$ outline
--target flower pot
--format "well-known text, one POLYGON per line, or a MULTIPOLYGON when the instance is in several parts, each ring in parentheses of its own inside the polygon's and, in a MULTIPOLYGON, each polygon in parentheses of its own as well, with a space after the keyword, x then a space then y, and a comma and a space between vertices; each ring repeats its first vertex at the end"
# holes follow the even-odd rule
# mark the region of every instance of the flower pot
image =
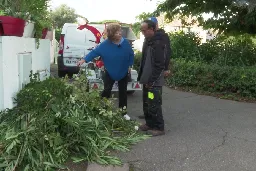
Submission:
POLYGON ((33 38, 34 36, 35 31, 34 28, 34 23, 32 22, 26 22, 23 34, 23 37, 28 38, 33 38))
POLYGON ((45 28, 44 30, 43 28, 42 35, 42 39, 49 39, 51 42, 53 39, 53 31, 47 28, 45 28))
POLYGON ((23 35, 25 24, 25 20, 22 19, 9 16, 0 16, 0 36, 15 36, 22 37, 23 35))
POLYGON ((48 28, 44 28, 42 31, 42 39, 45 39, 48 31, 48 28))

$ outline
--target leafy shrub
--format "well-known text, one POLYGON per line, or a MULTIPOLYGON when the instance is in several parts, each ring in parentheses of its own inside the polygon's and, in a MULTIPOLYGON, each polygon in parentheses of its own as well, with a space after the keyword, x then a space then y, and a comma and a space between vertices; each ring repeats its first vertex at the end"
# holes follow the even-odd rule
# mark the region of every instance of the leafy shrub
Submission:
MULTIPOLYGON (((235 37, 228 37, 221 36, 206 43, 200 44, 200 39, 196 34, 179 32, 181 33, 173 33, 169 34, 171 41, 172 54, 171 58, 173 62, 172 66, 173 73, 174 75, 166 80, 170 86, 185 87, 191 87, 210 92, 229 93, 235 94, 239 96, 256 98, 256 90, 255 86, 256 78, 256 71, 255 67, 256 63, 256 51, 254 39, 247 35, 243 35, 235 37)), ((134 61, 141 59, 141 53, 137 53, 134 61)), ((138 65, 136 61, 134 65, 138 65)))
POLYGON ((214 63, 223 66, 251 66, 256 65, 256 46, 251 37, 247 35, 243 35, 235 37, 227 37, 221 36, 208 42, 200 44, 200 38, 195 34, 190 33, 186 33, 180 32, 182 33, 174 33, 170 34, 172 53, 172 58, 183 58, 187 60, 193 60, 197 59, 209 63, 214 63))
POLYGON ((173 76, 167 79, 167 85, 175 87, 190 87, 195 88, 206 91, 213 92, 228 93, 232 93, 243 97, 256 98, 256 89, 255 85, 256 79, 256 67, 235 67, 227 66, 223 67, 216 64, 207 64, 203 62, 199 61, 187 61, 183 59, 175 59, 173 62, 173 76))
POLYGON ((60 29, 56 29, 55 32, 55 39, 59 42, 61 35, 62 30, 60 29))
POLYGON ((217 40, 212 40, 207 43, 201 45, 200 47, 200 51, 201 55, 204 60, 205 61, 209 63, 215 63, 224 66, 252 66, 256 64, 256 48, 250 36, 244 35, 241 36, 225 38, 221 37, 216 39, 217 40))
POLYGON ((138 71, 139 71, 140 63, 142 57, 142 53, 138 51, 138 52, 135 53, 134 62, 133 68, 137 70, 138 71))
POLYGON ((180 32, 176 33, 171 33, 169 34, 171 42, 172 56, 172 58, 184 58, 188 60, 194 59, 199 57, 200 55, 199 49, 198 49, 200 42, 200 40, 196 34, 192 33, 187 33, 180 32))
POLYGON ((64 80, 54 78, 50 78, 40 83, 37 79, 32 79, 28 85, 17 94, 17 107, 0 112, 0 167, 7 171, 17 170, 18 171, 45 171, 56 170, 56 168, 65 168, 59 164, 66 161, 70 156, 75 162, 88 161, 95 161, 101 164, 108 164, 121 165, 121 160, 110 155, 110 151, 115 150, 127 151, 130 145, 146 138, 146 136, 138 134, 134 128, 138 124, 134 121, 128 121, 123 118, 121 112, 113 106, 113 102, 106 99, 101 99, 97 91, 86 92, 86 81, 85 76, 76 79, 79 79, 71 84, 64 80))

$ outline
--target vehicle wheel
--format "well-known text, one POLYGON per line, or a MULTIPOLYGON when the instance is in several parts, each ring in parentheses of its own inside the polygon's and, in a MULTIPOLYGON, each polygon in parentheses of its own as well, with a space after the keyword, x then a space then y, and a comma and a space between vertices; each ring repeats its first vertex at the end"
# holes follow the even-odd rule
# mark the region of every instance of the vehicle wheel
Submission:
POLYGON ((127 91, 127 94, 131 95, 135 93, 135 90, 131 90, 133 91, 127 91))
POLYGON ((65 77, 66 73, 66 72, 58 70, 58 77, 60 78, 65 77))

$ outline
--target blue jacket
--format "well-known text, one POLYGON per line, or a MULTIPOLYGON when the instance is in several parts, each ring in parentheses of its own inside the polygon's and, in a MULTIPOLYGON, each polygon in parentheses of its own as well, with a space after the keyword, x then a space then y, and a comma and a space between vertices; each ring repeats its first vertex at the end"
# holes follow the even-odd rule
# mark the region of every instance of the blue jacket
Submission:
POLYGON ((101 43, 85 56, 84 58, 86 62, 89 62, 95 58, 100 56, 104 62, 104 66, 107 71, 112 79, 116 81, 120 80, 126 76, 128 72, 128 68, 133 65, 134 61, 134 52, 128 40, 122 38, 122 39, 118 45, 114 43, 107 39, 101 43))

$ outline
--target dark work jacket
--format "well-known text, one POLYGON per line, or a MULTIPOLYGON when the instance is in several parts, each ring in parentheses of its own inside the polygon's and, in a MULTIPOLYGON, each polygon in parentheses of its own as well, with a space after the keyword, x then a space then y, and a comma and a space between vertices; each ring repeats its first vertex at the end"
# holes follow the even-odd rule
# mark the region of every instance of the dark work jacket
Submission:
POLYGON ((167 47, 166 52, 167 50, 166 54, 165 65, 165 70, 169 70, 170 61, 171 55, 171 47, 169 35, 166 33, 164 29, 160 29, 156 31, 162 33, 163 38, 166 45, 166 49, 167 47))
POLYGON ((163 86, 164 84, 164 75, 163 73, 165 69, 165 64, 167 52, 167 49, 163 34, 164 33, 158 32, 157 31, 153 37, 149 39, 145 39, 143 46, 142 52, 142 56, 140 68, 138 76, 138 82, 139 80, 141 84, 147 84, 151 86, 163 86))

